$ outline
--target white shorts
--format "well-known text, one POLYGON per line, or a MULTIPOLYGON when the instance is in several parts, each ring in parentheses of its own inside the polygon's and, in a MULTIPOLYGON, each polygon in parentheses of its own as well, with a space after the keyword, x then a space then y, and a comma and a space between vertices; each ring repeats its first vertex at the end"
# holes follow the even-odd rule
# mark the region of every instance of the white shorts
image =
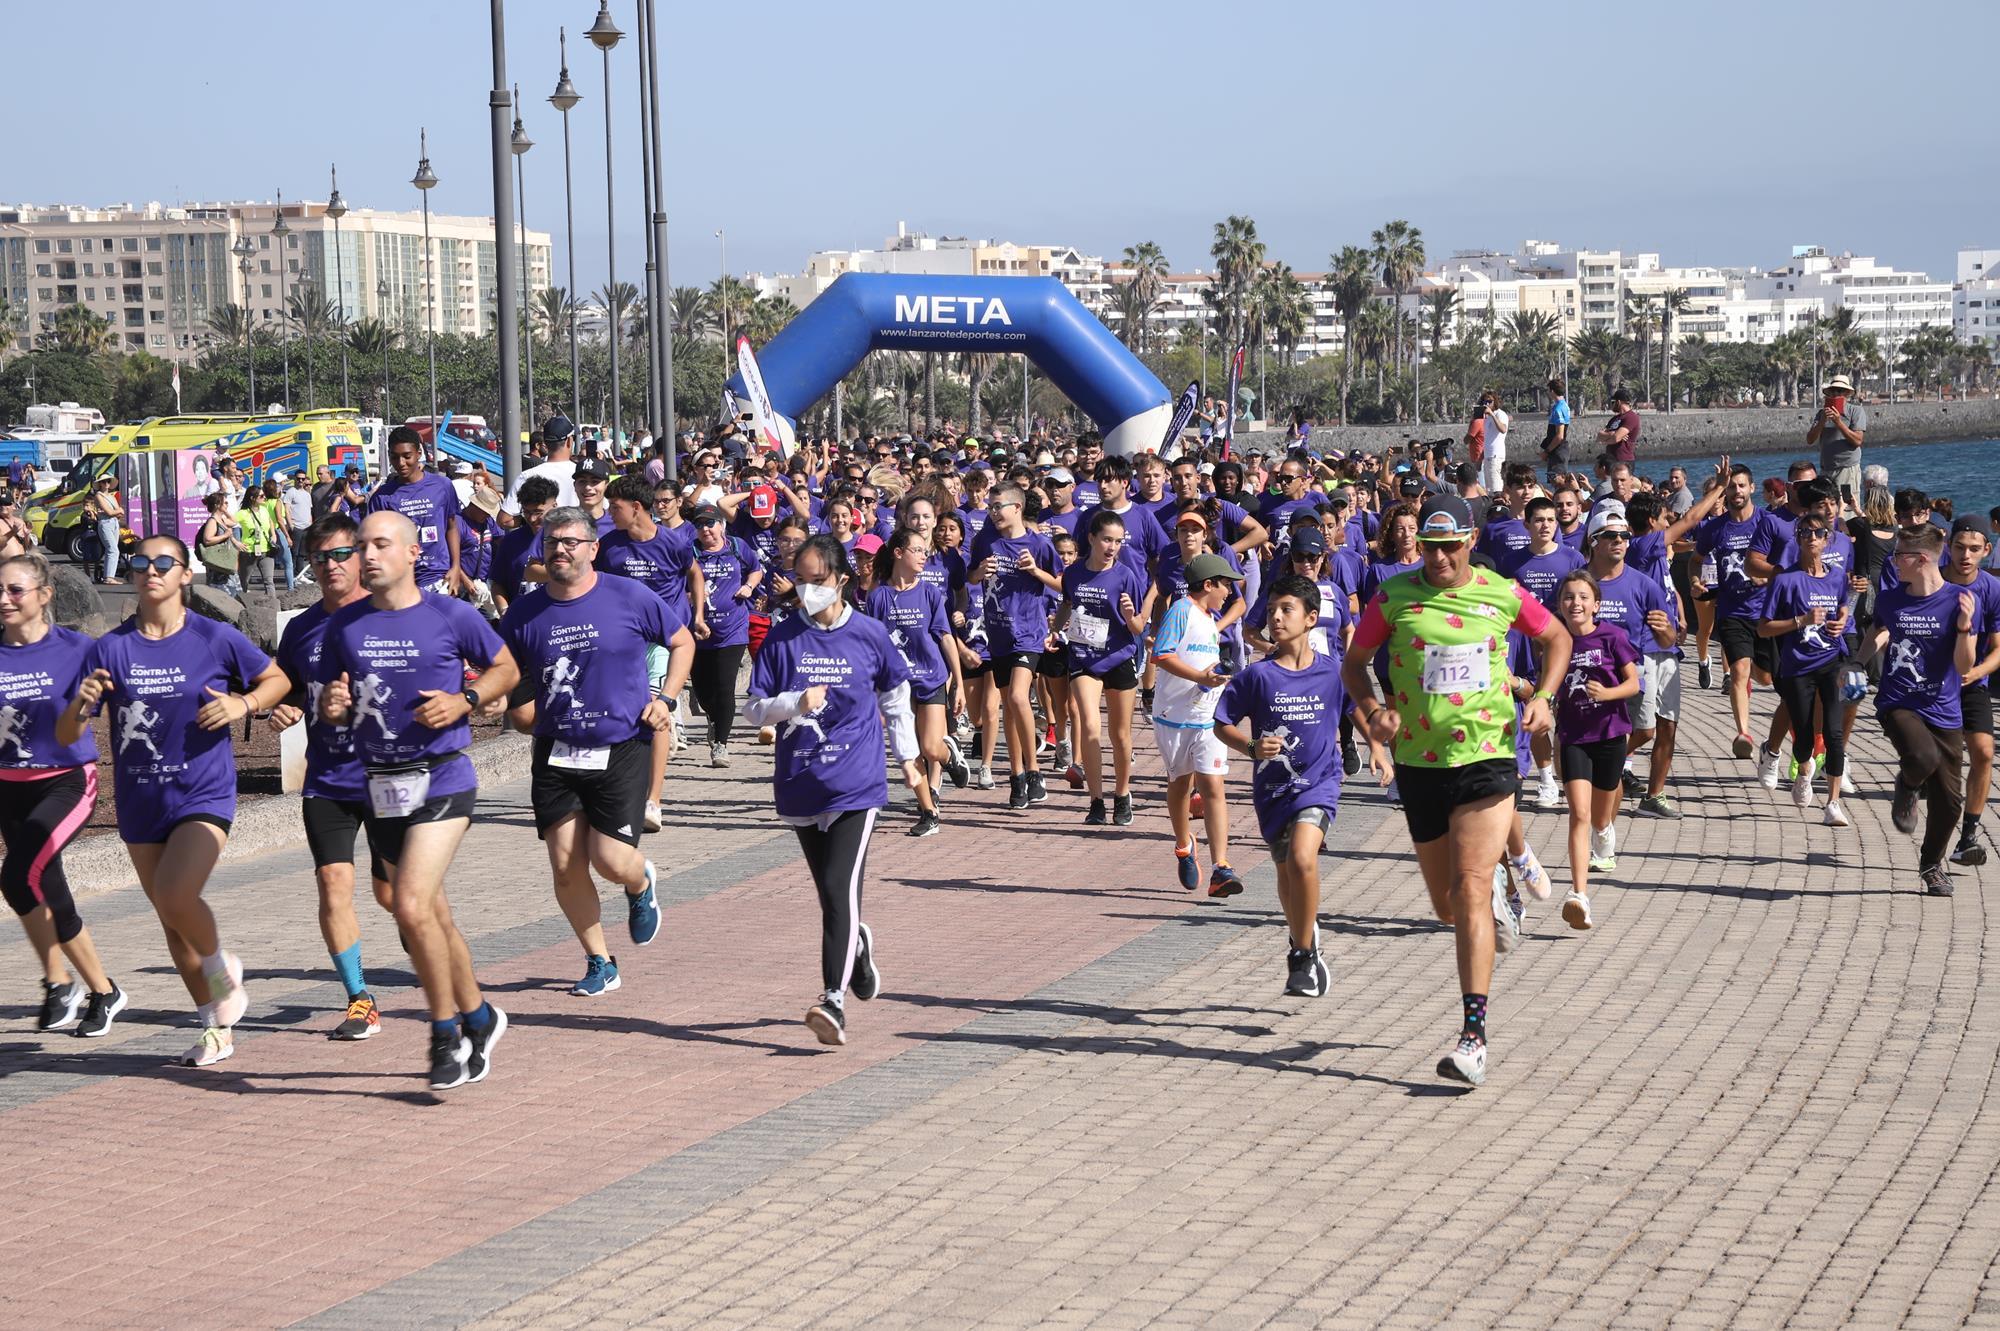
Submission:
POLYGON ((649 691, 657 695, 668 674, 670 663, 670 653, 667 648, 658 644, 648 643, 646 649, 646 663, 649 691))
POLYGON ((1165 764, 1168 780, 1191 775, 1225 775, 1228 770, 1228 750, 1209 728, 1187 729, 1155 724, 1154 735, 1165 764))
POLYGON ((1662 652, 1648 652, 1640 658, 1639 667, 1642 692, 1628 702, 1628 716, 1635 729, 1649 730, 1656 728, 1656 721, 1663 720, 1677 722, 1681 703, 1680 661, 1675 655, 1662 652))

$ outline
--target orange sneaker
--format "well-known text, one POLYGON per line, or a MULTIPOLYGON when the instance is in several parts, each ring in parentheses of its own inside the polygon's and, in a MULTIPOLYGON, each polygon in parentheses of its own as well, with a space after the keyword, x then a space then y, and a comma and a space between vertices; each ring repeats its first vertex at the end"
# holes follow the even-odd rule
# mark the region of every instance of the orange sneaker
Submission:
POLYGON ((350 999, 344 1020, 328 1035, 333 1040, 354 1041, 369 1039, 380 1030, 379 1011, 375 1000, 368 993, 364 992, 350 999))

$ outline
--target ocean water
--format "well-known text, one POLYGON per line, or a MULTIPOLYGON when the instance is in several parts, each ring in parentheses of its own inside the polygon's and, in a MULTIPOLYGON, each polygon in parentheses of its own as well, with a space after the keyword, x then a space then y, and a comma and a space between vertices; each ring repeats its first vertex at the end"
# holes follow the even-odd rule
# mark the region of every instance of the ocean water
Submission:
MULTIPOLYGON (((1888 467, 1891 490, 1913 485, 1931 495, 1950 495, 1957 513, 1976 512, 1984 515, 2000 504, 2000 440, 1984 440, 1866 446, 1863 452, 1863 464, 1888 467)), ((1802 446, 1794 450, 1734 455, 1733 460, 1750 464, 1760 482, 1767 477, 1783 477, 1791 461, 1816 458, 1816 453, 1802 446)), ((1664 460, 1649 462, 1642 458, 1638 470, 1644 475, 1663 476, 1670 463, 1664 460)), ((1695 477, 1698 462, 1683 462, 1695 477)))

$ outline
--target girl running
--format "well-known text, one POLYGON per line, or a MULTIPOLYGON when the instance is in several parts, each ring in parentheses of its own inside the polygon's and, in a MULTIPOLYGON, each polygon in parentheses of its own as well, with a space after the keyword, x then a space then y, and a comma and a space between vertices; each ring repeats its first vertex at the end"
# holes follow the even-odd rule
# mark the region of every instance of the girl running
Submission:
POLYGON ((185 597, 192 579, 186 546, 173 536, 155 535, 141 542, 130 566, 137 588, 137 609, 131 617, 96 642, 85 658, 83 679, 55 728, 58 744, 77 744, 100 704, 111 702, 117 824, 139 879, 161 922, 171 956, 202 1020, 202 1035, 180 1060, 186 1066, 207 1066, 234 1054, 232 1029, 248 1008, 240 960, 223 948, 215 918, 201 893, 225 843, 236 810, 237 776, 229 728, 281 701, 291 686, 278 665, 235 629, 189 612, 185 597))
POLYGON ((88 730, 70 745, 60 743, 55 732, 66 700, 77 692, 92 643, 88 636, 50 623, 48 610, 53 598, 51 566, 45 556, 33 551, 0 560, 0 727, 0 838, 5 844, 0 883, 42 965, 44 998, 37 1029, 44 1031, 71 1030, 80 1037, 103 1037, 127 1002, 125 992, 105 973, 67 884, 61 853, 88 821, 97 796, 96 743, 88 730), (60 958, 66 955, 79 978, 72 981, 60 958))
POLYGON ((1639 653, 1619 625, 1597 623, 1599 592, 1596 578, 1582 568, 1566 574, 1556 591, 1557 610, 1569 632, 1574 646, 1557 698, 1556 730, 1561 772, 1570 809, 1569 840, 1572 886, 1562 904, 1563 918, 1576 930, 1590 929, 1593 924, 1588 896, 1588 871, 1615 869, 1615 820, 1621 801, 1626 738, 1631 728, 1624 701, 1640 693, 1639 653))
POLYGON ((1850 578, 1839 569, 1829 567, 1824 557, 1832 529, 1817 516, 1809 515, 1797 521, 1792 531, 1798 554, 1793 567, 1778 574, 1770 584, 1764 618, 1757 628, 1760 636, 1778 639, 1778 666, 1773 682, 1790 715, 1793 729, 1793 752, 1798 771, 1792 789, 1794 803, 1803 811, 1812 803, 1812 760, 1818 737, 1823 728, 1828 792, 1822 822, 1826 827, 1844 827, 1850 824, 1840 800, 1842 778, 1845 772, 1843 691, 1848 653, 1850 578))
MULTIPOLYGON (((1070 644, 1056 621, 1062 605, 1061 588, 1048 588, 1045 593, 1050 621, 1049 636, 1038 667, 1038 695, 1047 723, 1041 741, 1054 749, 1053 768, 1065 771, 1074 764, 1075 708, 1070 682, 1070 644)), ((1056 552, 1059 576, 1079 561, 1080 547, 1074 536, 1059 529, 1049 540, 1056 552)))
POLYGON ((845 993, 866 1001, 879 993, 880 978, 874 961, 872 931, 860 919, 865 856, 878 811, 887 801, 887 781, 879 759, 885 730, 893 759, 913 764, 918 752, 909 701, 911 679, 901 656, 882 623, 854 612, 846 597, 854 575, 839 541, 824 533, 809 539, 795 560, 794 579, 803 613, 773 628, 754 664, 745 712, 751 723, 780 725, 773 775, 776 812, 795 828, 822 907, 822 996, 805 1014, 805 1023, 823 1045, 845 1044, 845 993))
POLYGON ((954 509, 936 514, 936 547, 957 556, 962 578, 956 594, 963 604, 953 606, 951 621, 961 649, 962 678, 966 689, 965 711, 977 731, 971 741, 974 746, 973 780, 980 790, 995 789, 992 764, 1000 723, 1000 693, 992 677, 990 646, 986 629, 986 587, 970 585, 962 580, 964 528, 962 516, 954 509))
POLYGON ((748 647, 749 604, 765 574, 748 542, 729 534, 721 510, 707 505, 698 507, 690 517, 696 528, 695 559, 703 573, 705 606, 697 609, 693 631, 698 643, 690 685, 709 727, 710 767, 725 768, 730 764, 728 746, 736 714, 736 679, 748 647))
POLYGON ((866 597, 866 613, 884 624, 913 680, 911 690, 919 757, 902 764, 907 785, 918 798, 919 816, 908 835, 921 838, 939 833, 938 787, 944 773, 950 770, 955 787, 963 788, 967 780, 961 764, 954 764, 947 749, 946 730, 950 699, 963 697, 960 665, 943 596, 920 575, 931 554, 927 538, 908 528, 898 528, 876 557, 877 585, 866 597))
POLYGON ((1077 753, 1090 794, 1086 825, 1129 825, 1133 819, 1130 789, 1132 759, 1131 736, 1138 681, 1138 655, 1152 609, 1142 574, 1118 556, 1125 540, 1125 526, 1118 514, 1101 509, 1092 518, 1086 533, 1090 546, 1089 558, 1064 569, 1062 602, 1053 627, 1069 641, 1069 689, 1074 701, 1077 753), (1110 817, 1104 799, 1101 705, 1108 711, 1114 775, 1110 817))

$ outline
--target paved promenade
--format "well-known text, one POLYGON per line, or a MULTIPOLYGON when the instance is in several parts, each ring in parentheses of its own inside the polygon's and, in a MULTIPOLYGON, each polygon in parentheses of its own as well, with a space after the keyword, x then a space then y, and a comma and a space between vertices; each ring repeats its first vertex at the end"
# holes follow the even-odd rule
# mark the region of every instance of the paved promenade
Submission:
MULTIPOLYGON (((1323 864, 1329 998, 1283 999, 1283 928, 1247 807, 1236 820, 1249 892, 1223 904, 1177 890, 1148 733, 1134 827, 1087 829, 1067 788, 1026 816, 1004 811, 1004 791, 947 793, 945 835, 913 843, 899 809, 877 835, 867 888, 885 994, 851 1006, 851 1044, 824 1052, 797 1021, 817 987, 817 911, 790 833, 769 818, 765 753, 745 753, 731 772, 672 768, 668 831, 651 839, 667 914, 659 943, 621 952, 622 990, 594 1001, 566 996, 581 957, 553 902, 520 781, 490 787, 450 888, 486 984, 514 1020, 489 1081, 435 1098, 421 1084, 426 1031, 391 921, 368 905, 361 921, 384 1033, 360 1046, 325 1041, 341 996, 320 945, 304 846, 224 862, 210 894, 254 1000, 233 1060, 200 1072, 165 1065, 193 1036, 150 909, 135 886, 88 898, 84 912, 134 1007, 103 1043, 32 1034, 33 973, 19 941, 6 947, 0 1041, 0 1191, 14 1213, 0 1244, 0 1324, 28 1327, 785 1327, 1140 1326, 1932 1328, 2000 1325, 2000 998, 1991 870, 1959 873, 1955 900, 1914 895, 1914 847, 1888 827, 1886 746, 1865 724, 1850 832, 1807 823, 1727 756, 1720 695, 1691 696, 1677 788, 1688 820, 1621 822, 1620 871, 1595 894, 1597 929, 1573 934, 1550 903, 1531 908, 1529 938, 1497 970, 1489 1084, 1468 1095, 1432 1075, 1460 1014, 1449 934, 1428 919, 1399 816, 1374 793, 1349 801, 1323 864)), ((1562 882, 1561 822, 1537 813, 1530 833, 1562 882)))

